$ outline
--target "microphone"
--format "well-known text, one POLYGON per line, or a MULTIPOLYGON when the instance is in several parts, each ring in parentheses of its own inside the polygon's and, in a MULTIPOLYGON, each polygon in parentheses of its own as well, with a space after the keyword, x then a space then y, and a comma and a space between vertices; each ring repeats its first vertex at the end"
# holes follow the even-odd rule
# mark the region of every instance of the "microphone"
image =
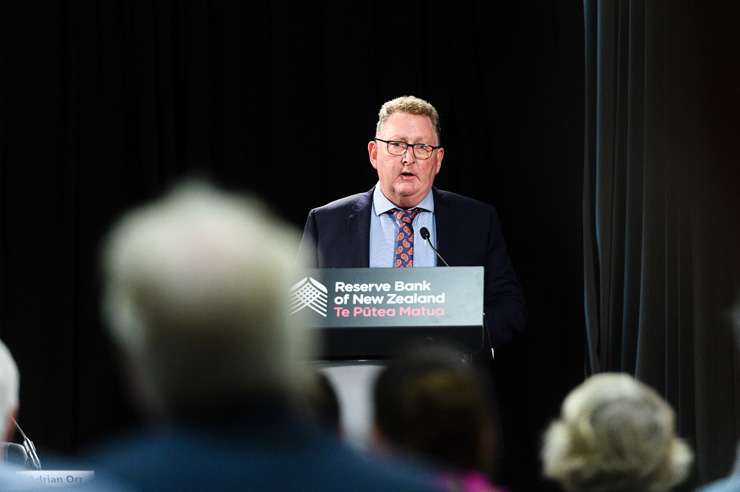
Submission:
POLYGON ((435 253, 438 258, 448 267, 451 266, 447 262, 441 255, 438 251, 432 244, 430 238, 430 231, 425 227, 420 228, 420 234, 423 240, 427 241, 429 245, 435 253))

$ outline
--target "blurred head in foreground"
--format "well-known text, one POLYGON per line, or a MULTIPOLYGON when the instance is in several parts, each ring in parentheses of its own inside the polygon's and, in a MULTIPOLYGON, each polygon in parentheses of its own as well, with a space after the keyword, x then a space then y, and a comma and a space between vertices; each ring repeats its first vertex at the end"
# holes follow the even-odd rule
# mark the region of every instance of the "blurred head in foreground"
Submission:
POLYGON ((464 360, 462 354, 452 349, 441 347, 420 348, 393 362, 382 371, 375 383, 373 395, 375 432, 378 445, 394 451, 410 454, 437 468, 462 473, 473 471, 489 472, 493 459, 494 443, 493 407, 473 367, 464 360))
POLYGON ((292 230, 267 212, 258 202, 221 192, 203 183, 191 182, 178 187, 162 198, 132 211, 121 219, 110 234, 104 248, 103 261, 105 288, 104 312, 115 341, 122 351, 144 403, 150 409, 172 417, 208 404, 222 404, 237 398, 242 400, 259 395, 291 396, 302 390, 308 373, 305 368, 311 347, 309 332, 291 323, 286 315, 287 287, 291 283, 297 242, 292 230))
POLYGON ((593 376, 570 393, 564 401, 560 418, 551 424, 544 436, 543 458, 545 475, 559 482, 566 490, 579 492, 666 491, 686 478, 692 459, 692 453, 686 444, 676 437, 673 411, 655 391, 626 374, 606 373, 593 376))
POLYGON ((15 429, 13 420, 15 416, 18 406, 19 382, 19 373, 15 362, 10 352, 4 343, 0 340, 0 440, 10 441, 15 432, 15 429))

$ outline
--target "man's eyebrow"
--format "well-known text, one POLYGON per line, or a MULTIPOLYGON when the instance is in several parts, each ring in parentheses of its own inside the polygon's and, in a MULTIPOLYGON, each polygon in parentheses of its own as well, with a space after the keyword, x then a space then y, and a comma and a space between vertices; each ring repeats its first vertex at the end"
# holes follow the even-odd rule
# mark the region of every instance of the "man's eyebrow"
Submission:
POLYGON ((413 145, 418 144, 428 145, 433 146, 433 144, 428 143, 422 139, 424 137, 417 137, 414 142, 414 139, 409 139, 403 136, 394 135, 387 139, 390 141, 396 141, 408 143, 413 145))

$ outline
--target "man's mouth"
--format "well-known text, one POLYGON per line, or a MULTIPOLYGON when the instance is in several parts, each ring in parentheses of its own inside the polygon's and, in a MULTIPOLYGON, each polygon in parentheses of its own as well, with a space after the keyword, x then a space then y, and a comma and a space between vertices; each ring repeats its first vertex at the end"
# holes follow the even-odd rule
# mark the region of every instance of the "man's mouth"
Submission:
POLYGON ((414 173, 410 172, 402 172, 400 175, 400 176, 405 177, 414 177, 415 175, 414 173))

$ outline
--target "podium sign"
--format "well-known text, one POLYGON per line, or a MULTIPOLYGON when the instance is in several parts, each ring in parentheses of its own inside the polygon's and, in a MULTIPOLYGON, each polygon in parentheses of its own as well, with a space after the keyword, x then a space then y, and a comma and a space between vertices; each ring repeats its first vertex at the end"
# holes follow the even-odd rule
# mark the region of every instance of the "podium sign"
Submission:
POLYGON ((447 339, 472 350, 480 348, 482 341, 484 268, 480 267, 421 267, 404 269, 382 268, 349 268, 323 269, 309 271, 291 287, 290 316, 300 316, 306 325, 321 330, 324 340, 324 356, 331 358, 381 358, 389 356, 406 345, 423 340, 447 339))

